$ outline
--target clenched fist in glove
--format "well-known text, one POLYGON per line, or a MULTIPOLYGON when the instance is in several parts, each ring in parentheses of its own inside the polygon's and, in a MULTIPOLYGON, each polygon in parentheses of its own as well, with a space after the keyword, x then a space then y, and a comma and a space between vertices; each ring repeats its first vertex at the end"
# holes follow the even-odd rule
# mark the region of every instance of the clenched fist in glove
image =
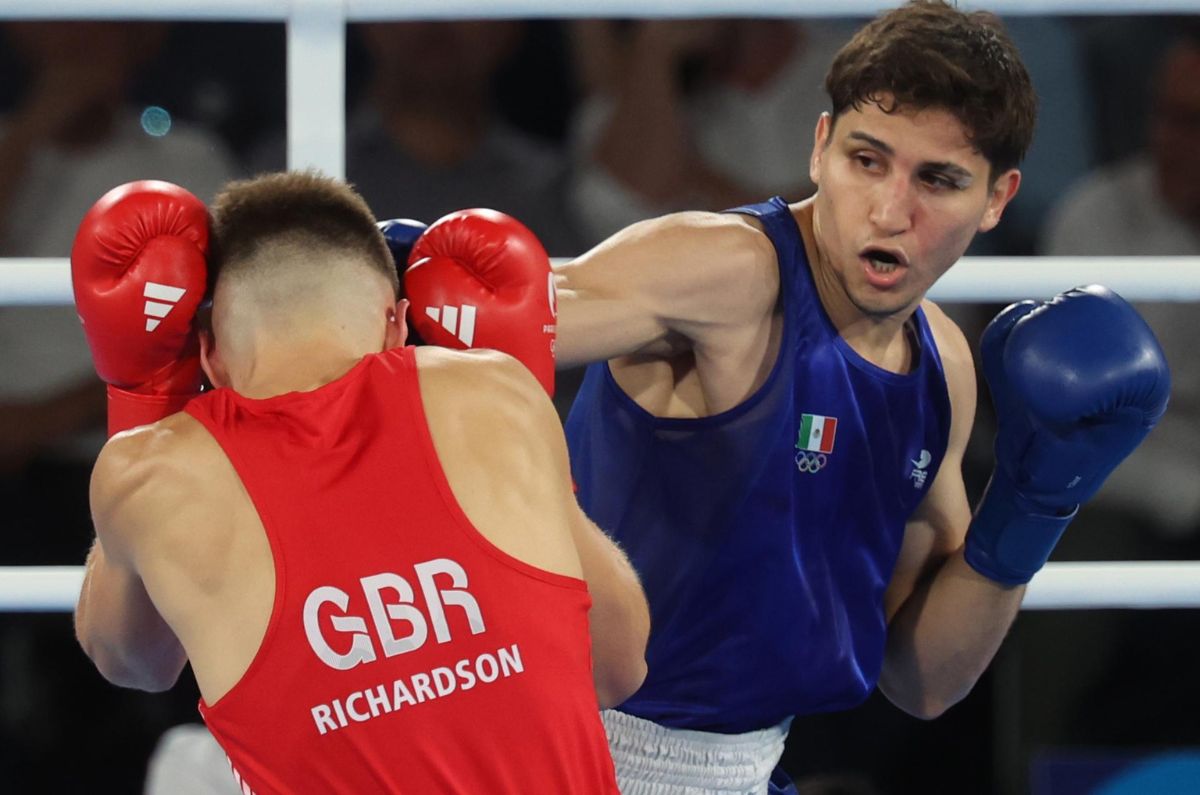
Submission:
POLYGON ((1125 300, 1103 287, 1091 286, 1068 291, 1047 302, 1025 301, 1008 307, 989 324, 982 338, 982 363, 997 415, 994 473, 966 536, 965 559, 976 571, 1001 583, 1026 583, 1043 566, 1079 505, 1091 497, 1115 467, 1138 445, 1166 410, 1171 377, 1162 351, 1150 327, 1125 300))
POLYGON ((410 324, 427 343, 454 348, 490 348, 510 354, 526 365, 551 396, 554 389, 554 344, 556 333, 556 308, 553 278, 547 253, 532 232, 510 216, 492 210, 472 209, 448 214, 419 234, 408 257, 410 265, 404 275, 404 293, 411 302, 410 324))
POLYGON ((105 194, 86 214, 77 233, 70 258, 75 301, 98 375, 108 383, 108 434, 156 421, 177 411, 201 389, 198 336, 193 321, 206 289, 209 218, 206 206, 188 191, 162 181, 137 181, 120 186, 105 194))

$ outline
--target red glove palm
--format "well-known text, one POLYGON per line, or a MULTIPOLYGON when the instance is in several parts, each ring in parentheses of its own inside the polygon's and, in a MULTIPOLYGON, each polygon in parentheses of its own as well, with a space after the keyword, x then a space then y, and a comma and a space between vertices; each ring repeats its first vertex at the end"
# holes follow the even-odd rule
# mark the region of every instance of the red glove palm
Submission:
POLYGON ((510 216, 492 210, 474 209, 455 212, 437 221, 422 234, 413 246, 404 280, 406 296, 411 300, 410 323, 427 343, 454 348, 488 348, 508 353, 526 365, 551 396, 554 390, 554 344, 556 333, 556 305, 552 270, 544 249, 532 232, 510 216))
POLYGON ((75 238, 71 258, 75 301, 99 376, 109 384, 109 434, 158 420, 176 411, 201 389, 198 339, 193 320, 206 291, 208 215, 205 205, 184 189, 161 181, 140 181, 118 186, 103 197, 86 213, 75 238))

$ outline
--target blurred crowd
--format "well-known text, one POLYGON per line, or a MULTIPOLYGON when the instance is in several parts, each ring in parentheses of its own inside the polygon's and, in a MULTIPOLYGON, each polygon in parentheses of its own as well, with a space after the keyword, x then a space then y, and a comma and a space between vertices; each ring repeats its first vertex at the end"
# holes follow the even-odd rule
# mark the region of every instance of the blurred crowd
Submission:
MULTIPOLYGON (((807 168, 815 122, 828 103, 821 84, 830 58, 856 27, 855 20, 723 19, 445 22, 353 25, 348 36, 346 174, 379 216, 432 220, 455 209, 482 205, 511 213, 536 231, 552 256, 576 255, 632 221, 682 209, 719 210, 778 194, 793 202, 813 191, 807 168)), ((67 257, 78 221, 93 201, 120 182, 145 178, 167 179, 208 200, 227 179, 285 167, 285 40, 282 25, 217 23, 5 22, 0 31, 0 257, 67 257)), ((1070 746, 1200 745, 1197 618, 1193 610, 1150 614, 1080 613, 1023 615, 992 671, 969 700, 935 723, 919 724, 876 699, 852 713, 796 720, 784 765, 833 792, 1020 791, 1037 754, 1070 746)), ((1039 126, 1019 194, 999 228, 980 239, 975 255, 1200 255, 1200 23, 1170 17, 1020 18, 1008 21, 1041 97, 1039 126)), ((0 481, 4 531, 0 564, 81 564, 92 536, 86 501, 88 473, 103 437, 104 399, 72 307, 0 306, 0 481)), ((66 614, 2 614, 0 618, 0 778, 18 791, 139 792, 151 750, 166 727, 197 718, 191 682, 162 697, 116 690, 103 683, 75 646, 66 614)), ((1140 306, 1162 341, 1174 373, 1175 390, 1167 417, 1069 531, 1055 559, 1200 559, 1200 358, 1189 348, 1191 304, 1162 302, 1140 306)), ((977 494, 991 466, 985 407, 967 477, 977 494)), ((973 305, 952 308, 971 337, 997 308, 973 305)), ((573 377, 565 375, 558 400, 569 407, 573 377)))

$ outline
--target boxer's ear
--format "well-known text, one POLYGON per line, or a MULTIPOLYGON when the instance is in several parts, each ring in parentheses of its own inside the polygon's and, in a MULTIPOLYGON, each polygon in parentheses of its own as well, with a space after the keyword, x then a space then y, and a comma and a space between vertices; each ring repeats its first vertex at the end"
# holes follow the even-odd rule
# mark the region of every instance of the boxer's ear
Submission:
POLYGON ((1021 172, 1016 169, 1011 169, 996 177, 990 186, 987 205, 979 226, 979 232, 987 232, 994 228, 999 222, 1004 209, 1016 194, 1021 183, 1021 172))
POLYGON ((408 299, 400 299, 395 305, 388 310, 387 323, 384 342, 384 351, 403 346, 407 341, 408 336, 407 313, 409 303, 408 299))
POLYGON ((226 368, 223 362, 211 330, 201 328, 199 334, 201 367, 213 388, 227 387, 230 385, 226 368))
POLYGON ((830 113, 824 112, 819 116, 814 132, 813 148, 810 155, 809 176, 812 183, 819 186, 821 161, 830 139, 834 122, 830 113))

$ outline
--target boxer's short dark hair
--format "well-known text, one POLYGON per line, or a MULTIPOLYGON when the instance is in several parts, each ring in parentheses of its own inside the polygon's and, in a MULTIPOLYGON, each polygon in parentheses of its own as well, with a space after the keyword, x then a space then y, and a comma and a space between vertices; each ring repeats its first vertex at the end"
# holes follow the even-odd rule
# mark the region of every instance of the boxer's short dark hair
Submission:
POLYGON ((973 145, 990 163, 992 179, 1021 162, 1033 138, 1038 98, 1019 53, 997 16, 984 11, 964 12, 940 0, 912 0, 903 6, 883 14, 864 26, 835 56, 824 84, 831 99, 833 121, 849 109, 859 109, 865 103, 876 103, 883 111, 941 109, 951 112, 965 127, 973 145))
POLYGON ((388 279, 398 295, 399 287, 397 273, 384 237, 377 227, 374 215, 362 197, 345 183, 308 170, 260 175, 252 179, 229 182, 212 203, 212 243, 209 265, 214 280, 223 272, 236 270, 240 264, 252 261, 260 247, 280 244, 306 251, 335 251, 341 256, 355 256, 388 279))

